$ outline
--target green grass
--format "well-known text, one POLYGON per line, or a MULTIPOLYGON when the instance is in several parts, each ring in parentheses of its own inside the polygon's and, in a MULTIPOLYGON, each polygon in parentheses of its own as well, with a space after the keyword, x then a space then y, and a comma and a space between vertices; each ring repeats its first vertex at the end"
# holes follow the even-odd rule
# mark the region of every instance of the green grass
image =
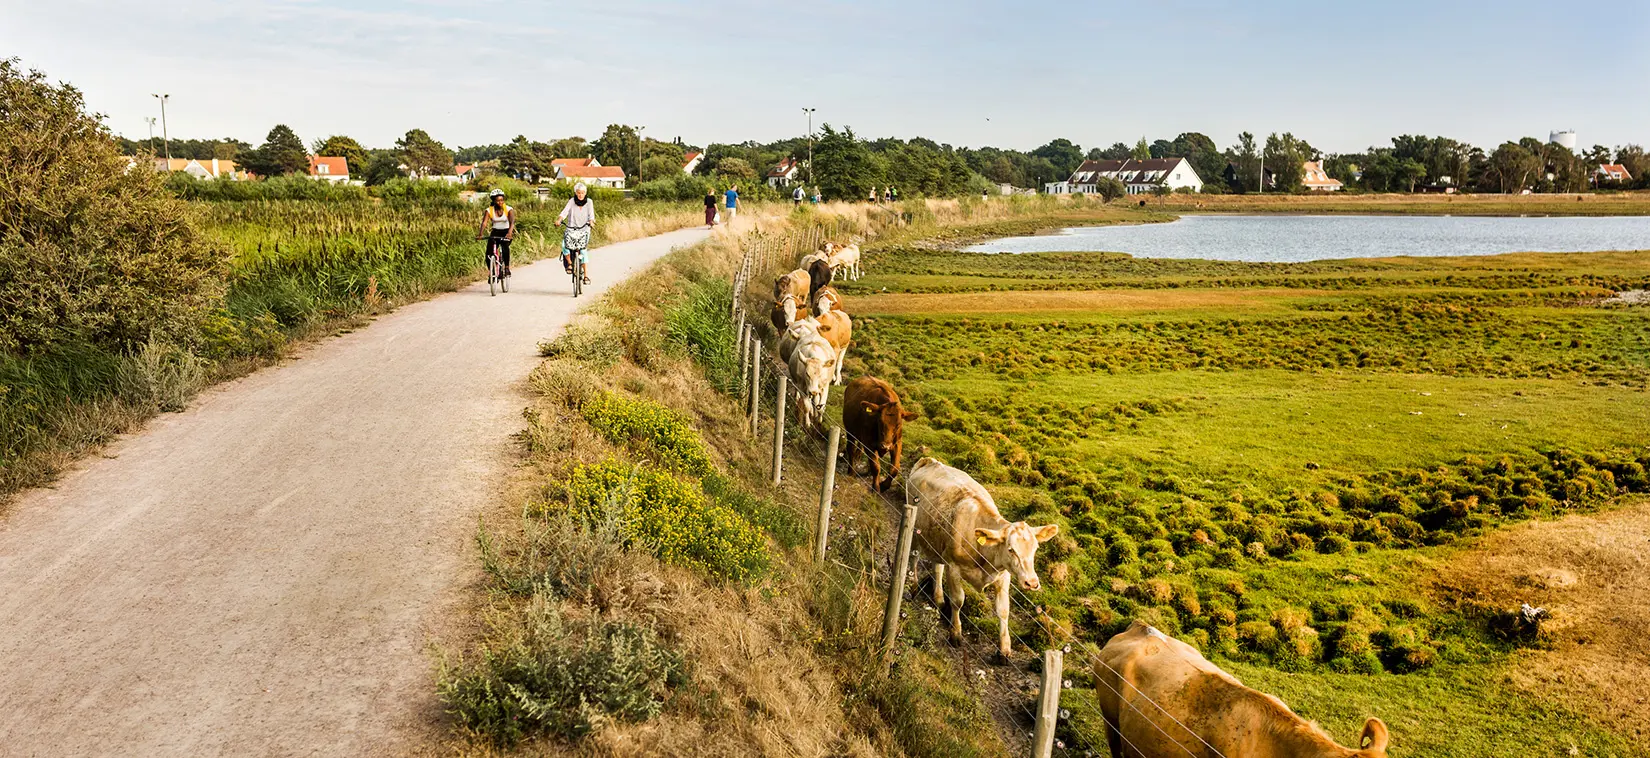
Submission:
POLYGON ((1427 594, 1425 578, 1460 547, 1508 522, 1609 507, 1618 492, 1650 490, 1650 311, 1590 306, 1602 291, 1643 287, 1650 278, 1650 257, 1620 253, 1272 264, 1143 260, 1107 254, 980 255, 904 248, 874 254, 867 278, 846 287, 850 312, 860 303, 854 358, 867 373, 891 380, 921 414, 905 438, 987 483, 1009 517, 1061 523, 1063 533, 1038 556, 1046 587, 1015 614, 1015 632, 1035 640, 1050 633, 1030 620, 1033 602, 1080 642, 1097 645, 1138 617, 1193 643, 1254 686, 1278 694, 1349 742, 1368 715, 1380 715, 1394 728, 1394 755, 1560 755, 1573 743, 1589 755, 1630 754, 1624 737, 1505 686, 1499 673, 1515 644, 1488 631, 1501 609, 1464 606, 1427 594))

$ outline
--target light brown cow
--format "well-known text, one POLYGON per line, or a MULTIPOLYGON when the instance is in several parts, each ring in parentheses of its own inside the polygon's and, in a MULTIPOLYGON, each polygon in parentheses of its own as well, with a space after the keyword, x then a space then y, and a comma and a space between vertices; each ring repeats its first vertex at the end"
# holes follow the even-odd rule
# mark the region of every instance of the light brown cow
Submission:
POLYGON ((835 352, 835 375, 833 381, 836 385, 842 383, 842 370, 847 350, 851 343, 852 321, 846 312, 839 310, 820 310, 817 306, 812 318, 819 322, 819 334, 828 341, 835 352))
POLYGON ((1105 722, 1112 758, 1173 758, 1219 756, 1254 758, 1385 758, 1389 737, 1385 724, 1378 718, 1367 719, 1360 738, 1361 750, 1338 746, 1321 728, 1295 714, 1279 698, 1251 689, 1205 659, 1196 649, 1137 620, 1127 630, 1110 638, 1093 663, 1097 697, 1105 722))
POLYGON ((822 313, 830 310, 843 311, 842 298, 839 292, 832 286, 827 285, 814 292, 810 311, 817 313, 822 313))
POLYGON ((780 302, 786 294, 792 295, 797 303, 805 303, 809 301, 810 287, 810 277, 806 270, 798 269, 779 276, 775 281, 774 292, 774 302, 780 302))
POLYGON ((859 280, 860 276, 860 248, 856 243, 834 249, 829 255, 828 262, 832 271, 832 279, 839 271, 845 279, 859 280))
POLYGON ((1001 516, 990 493, 967 473, 925 456, 915 464, 906 479, 907 494, 918 507, 916 543, 924 556, 935 564, 934 603, 943 607, 948 600, 950 609, 950 639, 954 645, 961 640, 960 608, 964 599, 964 580, 982 591, 987 584, 996 584, 995 609, 999 622, 999 651, 1004 658, 1012 654, 1008 620, 1010 605, 1010 581, 1017 582, 1022 590, 1035 591, 1041 587, 1035 568, 1035 555, 1039 545, 1057 535, 1058 525, 1032 526, 1023 521, 1009 522, 1001 516))
POLYGON ((810 316, 793 321, 781 332, 776 346, 778 355, 782 361, 788 365, 797 345, 806 340, 819 338, 819 322, 810 316))
POLYGON ((822 426, 832 375, 835 371, 835 356, 831 345, 817 334, 803 335, 797 342, 787 361, 789 375, 797 390, 796 402, 796 417, 799 424, 806 428, 816 429, 822 426))

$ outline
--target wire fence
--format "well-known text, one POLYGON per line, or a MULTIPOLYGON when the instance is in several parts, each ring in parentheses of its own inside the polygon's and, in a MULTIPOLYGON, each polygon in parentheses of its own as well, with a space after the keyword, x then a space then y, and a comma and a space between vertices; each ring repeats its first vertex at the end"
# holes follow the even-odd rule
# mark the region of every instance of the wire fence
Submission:
MULTIPOLYGON (((827 222, 780 234, 753 233, 744 240, 742 259, 733 276, 732 319, 740 370, 739 393, 749 418, 747 431, 755 445, 762 445, 764 432, 771 435, 770 479, 774 488, 783 485, 787 453, 793 464, 823 466, 814 551, 816 566, 837 570, 818 572, 840 592, 851 592, 856 581, 873 587, 886 584, 887 601, 884 610, 880 651, 885 666, 897 656, 899 623, 909 614, 902 607, 908 584, 919 588, 920 568, 910 559, 915 533, 915 506, 907 491, 892 499, 883 494, 874 476, 868 483, 850 468, 847 486, 863 486, 870 497, 883 505, 884 516, 896 516, 900 525, 894 549, 882 559, 856 566, 841 560, 842 551, 829 551, 838 459, 851 449, 870 462, 877 452, 834 425, 822 411, 814 424, 802 423, 806 391, 791 379, 789 366, 778 358, 777 346, 784 329, 772 317, 773 292, 762 285, 798 268, 797 262, 829 242, 839 242, 855 232, 845 224, 827 222), (762 409, 769 409, 765 424, 762 409)), ((1018 703, 1019 723, 1034 725, 1027 737, 1033 757, 1047 758, 1055 748, 1068 748, 1058 734, 1061 730, 1085 745, 1090 756, 1108 745, 1108 736, 1083 727, 1059 704, 1061 691, 1072 688, 1072 680, 1064 675, 1064 656, 1072 651, 1070 643, 1050 650, 1007 627, 1010 643, 1031 651, 1043 650, 1042 680, 1036 702, 1018 703)), ((1119 674, 1122 692, 1097 674, 1093 680, 1116 697, 1120 707, 1132 710, 1188 756, 1226 757, 1119 674), (1173 723, 1178 739, 1165 725, 1173 723)), ((1017 603, 1041 614, 1041 605, 1005 574, 999 592, 1009 593, 1010 609, 1017 603)), ((1136 755, 1145 755, 1126 735, 1109 726, 1104 729, 1136 755)), ((1095 656, 1087 661, 1117 672, 1095 656)), ((936 595, 944 593, 936 574, 933 590, 936 595)), ((984 667, 974 669, 984 679, 984 667)))

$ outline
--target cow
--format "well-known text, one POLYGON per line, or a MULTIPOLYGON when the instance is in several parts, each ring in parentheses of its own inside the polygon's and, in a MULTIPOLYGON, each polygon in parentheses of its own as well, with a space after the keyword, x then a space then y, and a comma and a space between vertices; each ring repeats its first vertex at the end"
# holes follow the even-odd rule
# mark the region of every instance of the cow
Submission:
POLYGON ((915 414, 904 409, 897 394, 888 383, 875 377, 861 376, 850 382, 844 391, 842 411, 843 426, 848 438, 847 460, 850 473, 855 471, 855 452, 862 448, 867 458, 872 480, 879 491, 886 491, 898 475, 900 469, 903 422, 915 418, 915 414), (891 458, 891 466, 887 478, 881 481, 881 455, 886 453, 891 458))
POLYGON ((808 311, 796 300, 794 294, 786 293, 782 299, 774 304, 770 312, 770 320, 777 332, 783 332, 789 325, 797 320, 808 316, 808 311))
POLYGON ((794 296, 796 302, 801 303, 809 302, 809 296, 814 289, 811 285, 808 272, 800 269, 783 274, 776 279, 774 287, 774 302, 782 301, 786 293, 794 296))
POLYGON ((776 346, 779 358, 788 365, 791 357, 797 345, 803 341, 820 337, 819 332, 819 322, 810 316, 793 321, 780 334, 776 346))
POLYGON ((923 556, 934 564, 934 602, 943 609, 949 603, 950 619, 949 639, 953 645, 961 643, 961 606, 964 599, 964 580, 981 591, 989 584, 996 584, 995 610, 999 623, 999 654, 1006 660, 1012 653, 1008 623, 1011 580, 1028 592, 1041 588, 1035 567, 1035 555, 1039 545, 1057 535, 1058 525, 1032 526, 1023 521, 1009 522, 1001 516, 989 492, 968 474, 927 456, 918 461, 906 478, 907 495, 917 506, 916 539, 923 556))
POLYGON ((828 285, 821 288, 812 295, 812 304, 810 310, 816 313, 821 313, 832 310, 843 311, 841 294, 832 286, 828 285))
POLYGON ((1384 758, 1390 737, 1386 725, 1379 718, 1369 718, 1364 725, 1357 750, 1337 745, 1322 729, 1292 712, 1279 698, 1248 688, 1203 657, 1197 649, 1137 620, 1127 630, 1112 637, 1093 660, 1097 699, 1102 711, 1112 758, 1197 755, 1254 758, 1384 758))
POLYGON ((852 321, 846 312, 839 310, 822 310, 817 307, 811 317, 819 323, 819 334, 830 343, 836 355, 834 383, 841 385, 843 365, 847 350, 851 343, 852 321))
POLYGON ((833 278, 833 270, 829 262, 824 260, 814 260, 806 269, 809 281, 809 287, 808 294, 810 298, 822 288, 830 284, 833 278))
POLYGON ((844 279, 858 280, 860 276, 860 248, 856 243, 835 249, 829 256, 829 262, 834 280, 836 272, 841 272, 844 279))
POLYGON ((798 423, 805 428, 816 429, 822 426, 832 375, 835 371, 835 352, 828 341, 816 334, 801 337, 787 361, 791 381, 796 385, 796 415, 798 423))

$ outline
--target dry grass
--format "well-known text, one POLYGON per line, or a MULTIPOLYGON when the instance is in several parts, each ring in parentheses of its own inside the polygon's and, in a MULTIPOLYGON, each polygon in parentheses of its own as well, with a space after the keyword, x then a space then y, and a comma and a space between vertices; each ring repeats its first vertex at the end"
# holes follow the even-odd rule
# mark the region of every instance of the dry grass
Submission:
POLYGON ((1517 608, 1521 602, 1549 609, 1555 617, 1543 626, 1544 649, 1519 650, 1506 667, 1507 680, 1534 697, 1555 702, 1588 715, 1619 732, 1650 741, 1650 651, 1644 644, 1650 636, 1650 500, 1642 500, 1604 513, 1523 524, 1495 532, 1444 568, 1436 586, 1442 597, 1495 608, 1517 608))
POLYGON ((1284 300, 1329 294, 1325 291, 1305 289, 1259 288, 1240 290, 1225 288, 1205 290, 1190 289, 1083 291, 1030 290, 1007 292, 933 293, 905 293, 858 296, 851 299, 855 312, 864 315, 1038 313, 1062 311, 1134 313, 1219 308, 1225 313, 1235 309, 1274 309, 1284 300))

